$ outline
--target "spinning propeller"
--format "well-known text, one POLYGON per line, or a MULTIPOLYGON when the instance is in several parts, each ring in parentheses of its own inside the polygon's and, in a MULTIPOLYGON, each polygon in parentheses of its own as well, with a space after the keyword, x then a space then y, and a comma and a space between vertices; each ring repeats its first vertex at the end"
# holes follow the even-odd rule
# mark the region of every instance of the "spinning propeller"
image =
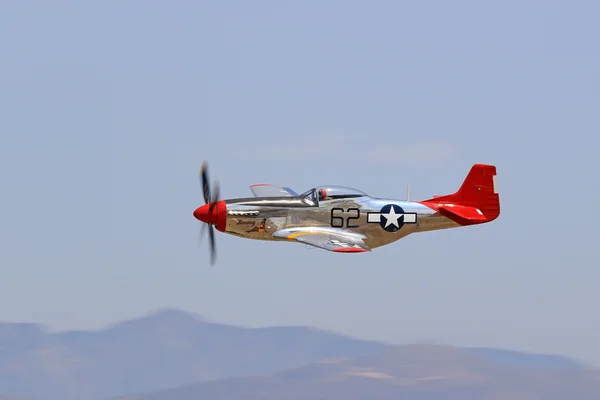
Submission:
POLYGON ((207 225, 209 230, 209 242, 211 254, 211 265, 214 265, 216 255, 214 231, 215 225, 217 225, 217 229, 221 230, 219 224, 220 223, 219 218, 220 214, 224 215, 225 209, 224 202, 219 200, 220 190, 218 181, 214 183, 212 194, 209 184, 207 169, 208 165, 205 161, 202 166, 200 175, 205 205, 198 208, 194 211, 195 218, 207 224, 202 226, 200 241, 202 241, 207 225))

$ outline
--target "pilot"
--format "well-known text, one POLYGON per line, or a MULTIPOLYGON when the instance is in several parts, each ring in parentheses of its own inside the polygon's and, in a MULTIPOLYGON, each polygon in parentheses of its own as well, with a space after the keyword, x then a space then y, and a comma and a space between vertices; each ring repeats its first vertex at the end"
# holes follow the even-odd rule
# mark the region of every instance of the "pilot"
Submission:
POLYGON ((327 200, 329 199, 327 193, 325 189, 320 189, 319 192, 319 200, 327 200))

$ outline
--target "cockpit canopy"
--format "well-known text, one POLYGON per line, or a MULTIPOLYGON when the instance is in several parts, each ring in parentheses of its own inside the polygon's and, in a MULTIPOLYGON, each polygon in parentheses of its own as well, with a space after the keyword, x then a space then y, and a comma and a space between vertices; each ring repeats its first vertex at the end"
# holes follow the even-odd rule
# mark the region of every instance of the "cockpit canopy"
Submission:
POLYGON ((352 198, 368 196, 366 193, 356 189, 337 185, 322 185, 311 189, 305 192, 301 195, 302 199, 309 205, 317 205, 319 201, 333 200, 336 199, 352 198))

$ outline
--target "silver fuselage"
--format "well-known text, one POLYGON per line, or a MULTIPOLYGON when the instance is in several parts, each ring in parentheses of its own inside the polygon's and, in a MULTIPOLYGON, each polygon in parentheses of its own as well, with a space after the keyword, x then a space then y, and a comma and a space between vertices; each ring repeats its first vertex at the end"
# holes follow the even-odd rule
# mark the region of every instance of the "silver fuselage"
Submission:
POLYGON ((450 219, 440 215, 435 210, 417 202, 376 198, 362 196, 356 197, 319 201, 314 205, 310 205, 303 201, 301 197, 253 197, 224 200, 227 206, 226 233, 250 239, 270 241, 287 239, 273 236, 274 232, 287 228, 306 227, 338 228, 365 235, 364 243, 371 248, 375 248, 392 243, 412 233, 452 228, 461 226, 450 219), (379 213, 382 207, 390 204, 400 206, 405 213, 414 213, 414 222, 404 223, 398 230, 391 232, 386 230, 378 223, 368 222, 368 213, 379 213))

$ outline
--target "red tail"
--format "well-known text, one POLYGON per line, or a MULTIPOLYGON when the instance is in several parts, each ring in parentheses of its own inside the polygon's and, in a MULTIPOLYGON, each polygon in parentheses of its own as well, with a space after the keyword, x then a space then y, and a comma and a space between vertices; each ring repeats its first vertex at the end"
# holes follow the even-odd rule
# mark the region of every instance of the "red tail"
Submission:
POLYGON ((499 216, 500 212, 499 196, 496 187, 496 167, 491 165, 479 164, 475 164, 472 168, 461 186, 457 192, 453 194, 442 196, 435 196, 431 199, 426 200, 419 202, 462 225, 468 225, 486 223, 494 220, 499 216))

